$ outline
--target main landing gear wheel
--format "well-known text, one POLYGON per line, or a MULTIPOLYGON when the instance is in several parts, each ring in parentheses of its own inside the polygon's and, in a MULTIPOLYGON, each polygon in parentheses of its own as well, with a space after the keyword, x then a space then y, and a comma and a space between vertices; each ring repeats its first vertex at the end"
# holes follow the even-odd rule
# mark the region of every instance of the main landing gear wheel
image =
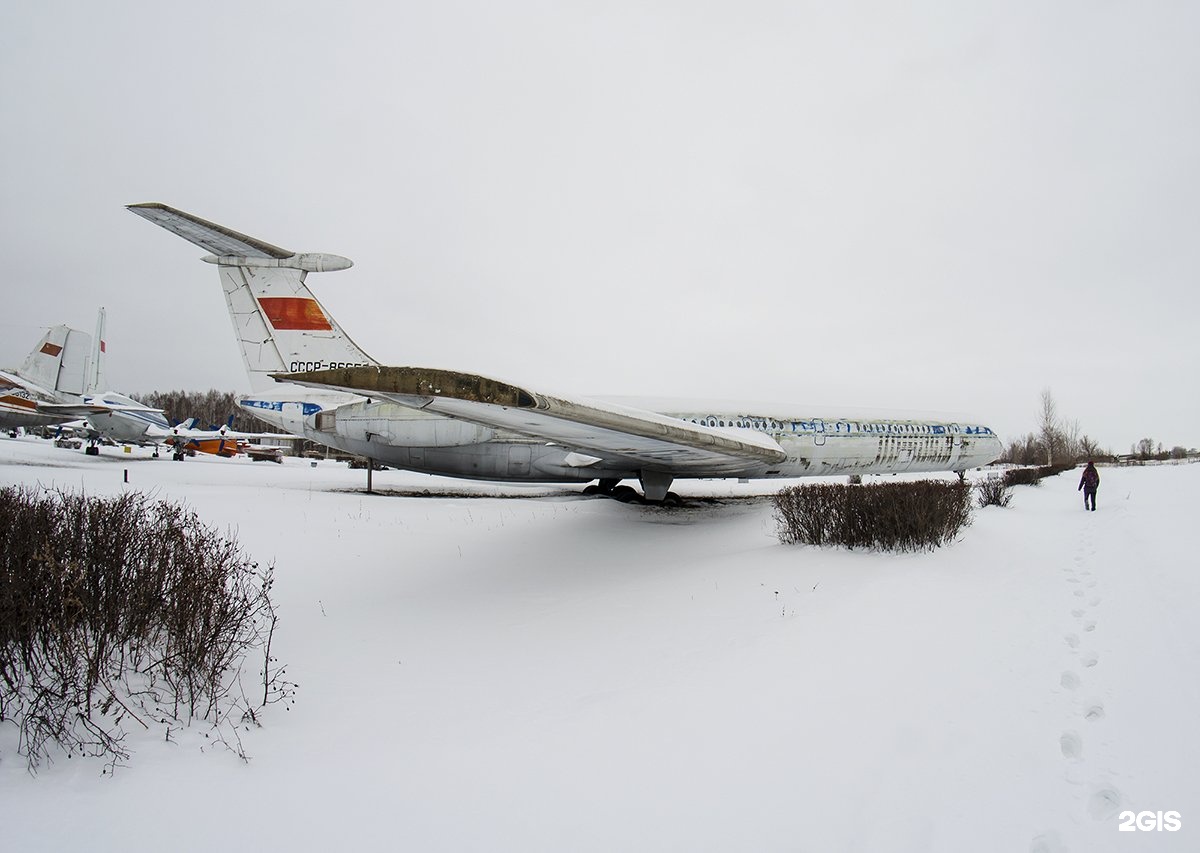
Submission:
POLYGON ((615 500, 625 503, 640 503, 644 501, 642 497, 634 488, 627 486, 619 485, 611 490, 610 495, 615 500))
POLYGON ((584 488, 583 494, 588 495, 595 495, 612 496, 614 491, 618 486, 620 480, 608 478, 601 478, 594 484, 590 484, 584 488))
MULTIPOLYGON (((669 483, 669 479, 664 482, 664 478, 658 478, 657 482, 651 482, 652 489, 657 486, 657 491, 662 491, 662 496, 656 499, 652 497, 646 497, 631 486, 620 485, 621 480, 609 479, 602 479, 594 484, 590 484, 584 488, 582 494, 589 496, 606 496, 623 503, 655 505, 662 506, 682 506, 682 500, 675 492, 665 491, 665 486, 669 483)), ((643 489, 646 484, 643 478, 643 489)))

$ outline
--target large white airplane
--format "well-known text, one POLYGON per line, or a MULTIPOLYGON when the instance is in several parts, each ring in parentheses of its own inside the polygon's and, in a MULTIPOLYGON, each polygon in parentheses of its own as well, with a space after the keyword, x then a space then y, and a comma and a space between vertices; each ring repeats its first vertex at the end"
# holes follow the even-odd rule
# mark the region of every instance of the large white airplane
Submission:
POLYGON ((9 371, 0 371, 0 428, 11 430, 55 425, 70 420, 71 416, 40 411, 38 406, 73 399, 84 391, 88 366, 87 358, 92 339, 87 333, 60 324, 52 328, 44 335, 19 368, 9 371))
POLYGON ((183 460, 189 445, 213 440, 235 442, 240 439, 269 437, 279 438, 278 434, 237 432, 227 427, 211 430, 194 430, 194 421, 172 426, 161 409, 149 407, 130 397, 113 391, 99 391, 105 384, 105 365, 107 348, 104 334, 106 314, 104 308, 100 308, 90 356, 84 363, 83 393, 71 396, 69 400, 38 401, 35 410, 43 416, 55 418, 55 423, 79 418, 86 422, 85 430, 91 440, 85 448, 87 455, 98 455, 98 442, 103 439, 118 444, 153 445, 155 457, 161 444, 173 446, 173 459, 183 460))
POLYGON ((597 483, 593 490, 612 494, 623 479, 639 480, 646 500, 664 501, 674 480, 692 478, 791 478, 814 475, 962 471, 989 463, 1001 454, 1001 443, 992 430, 982 424, 876 416, 865 417, 785 405, 669 404, 632 406, 616 401, 551 395, 478 375, 433 368, 382 365, 355 345, 304 284, 308 273, 348 269, 351 260, 331 254, 291 252, 157 202, 129 205, 129 210, 211 252, 201 260, 216 264, 253 393, 238 403, 261 419, 313 441, 403 469, 464 478, 521 482, 597 483))

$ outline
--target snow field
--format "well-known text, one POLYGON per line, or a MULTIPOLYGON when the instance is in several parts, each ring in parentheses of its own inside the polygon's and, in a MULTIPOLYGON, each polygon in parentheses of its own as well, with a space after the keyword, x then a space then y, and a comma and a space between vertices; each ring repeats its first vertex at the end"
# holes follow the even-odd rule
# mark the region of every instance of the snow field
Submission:
POLYGON ((244 733, 248 765, 191 730, 169 744, 159 732, 131 733, 132 763, 107 780, 96 763, 61 758, 34 778, 26 774, 11 725, 0 726, 0 814, 13 850, 125 849, 140 839, 169 839, 175 849, 637 850, 1006 851, 1187 850, 1200 810, 1196 709, 1200 639, 1190 630, 1200 593, 1186 540, 1187 508, 1200 465, 1103 470, 1097 513, 1085 513, 1071 473, 1017 489, 1011 507, 981 509, 957 543, 932 553, 896 556, 778 545, 768 503, 733 496, 772 491, 782 484, 692 483, 682 492, 723 497, 677 511, 580 498, 569 489, 465 484, 397 472, 376 472, 375 488, 451 494, 426 498, 361 494, 365 473, 330 463, 150 459, 107 449, 94 459, 26 439, 0 441, 0 484, 41 482, 102 494, 134 487, 187 503, 215 526, 235 529, 246 553, 277 563, 278 655, 300 687, 292 711, 269 707, 262 728, 244 733), (1119 833, 1118 812, 1180 810, 1180 832, 1119 833))

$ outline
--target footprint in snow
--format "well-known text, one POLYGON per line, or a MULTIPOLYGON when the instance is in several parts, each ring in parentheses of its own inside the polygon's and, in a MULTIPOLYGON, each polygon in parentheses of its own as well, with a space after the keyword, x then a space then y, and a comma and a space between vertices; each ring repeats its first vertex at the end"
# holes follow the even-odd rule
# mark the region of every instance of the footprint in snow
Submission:
POLYGON ((1070 730, 1063 733, 1060 737, 1060 748, 1062 753, 1065 758, 1073 759, 1081 757, 1082 753, 1082 739, 1077 732, 1070 730))
POLYGON ((1081 682, 1079 676, 1072 672, 1068 671, 1064 671, 1061 676, 1060 682, 1063 687, 1070 690, 1074 690, 1079 687, 1081 682))
POLYGON ((1093 632, 1096 627, 1096 621, 1088 621, 1084 626, 1084 632, 1093 632))
POLYGON ((1084 616, 1085 610, 1081 608, 1076 608, 1071 611, 1071 615, 1078 618, 1084 616))
POLYGON ((1068 849, 1061 841, 1057 832, 1051 830, 1034 837, 1031 842, 1030 853, 1069 853, 1068 849))
POLYGON ((1094 791, 1089 799, 1088 811, 1095 820, 1108 820, 1117 816, 1123 808, 1124 798, 1120 791, 1110 786, 1105 786, 1094 791))
POLYGON ((1064 638, 1068 646, 1074 649, 1078 647, 1079 643, 1079 637, 1075 634, 1067 634, 1064 638))
POLYGON ((1085 594, 1084 590, 1080 589, 1076 589, 1073 594, 1077 597, 1083 597, 1085 594))
POLYGON ((1098 655, 1094 652, 1089 651, 1082 653, 1080 661, 1083 666, 1090 668, 1095 666, 1098 662, 1098 655))
POLYGON ((1089 600, 1089 605, 1093 607, 1098 606, 1102 600, 1099 596, 1095 596, 1089 600))
POLYGON ((1090 721, 1097 721, 1105 717, 1105 713, 1103 705, 1101 703, 1097 703, 1090 706, 1084 713, 1084 718, 1090 721))

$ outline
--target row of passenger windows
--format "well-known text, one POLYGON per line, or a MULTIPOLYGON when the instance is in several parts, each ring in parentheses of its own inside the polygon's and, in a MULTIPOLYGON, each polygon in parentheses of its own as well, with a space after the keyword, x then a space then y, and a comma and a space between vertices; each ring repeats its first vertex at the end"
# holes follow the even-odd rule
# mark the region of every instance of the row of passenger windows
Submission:
MULTIPOLYGON (((842 432, 862 432, 876 434, 942 435, 958 430, 951 427, 940 427, 936 432, 931 426, 922 424, 901 424, 871 423, 863 424, 844 422, 823 422, 824 429, 818 429, 813 426, 813 422, 792 422, 792 431, 805 431, 822 432, 834 434, 842 432)), ((784 431, 785 424, 772 419, 735 419, 725 420, 711 417, 697 419, 693 418, 689 420, 694 424, 711 427, 732 427, 777 432, 784 431)))
POLYGON ((699 419, 690 419, 693 424, 711 427, 733 427, 778 432, 783 430, 784 424, 774 420, 721 420, 711 417, 699 419))

